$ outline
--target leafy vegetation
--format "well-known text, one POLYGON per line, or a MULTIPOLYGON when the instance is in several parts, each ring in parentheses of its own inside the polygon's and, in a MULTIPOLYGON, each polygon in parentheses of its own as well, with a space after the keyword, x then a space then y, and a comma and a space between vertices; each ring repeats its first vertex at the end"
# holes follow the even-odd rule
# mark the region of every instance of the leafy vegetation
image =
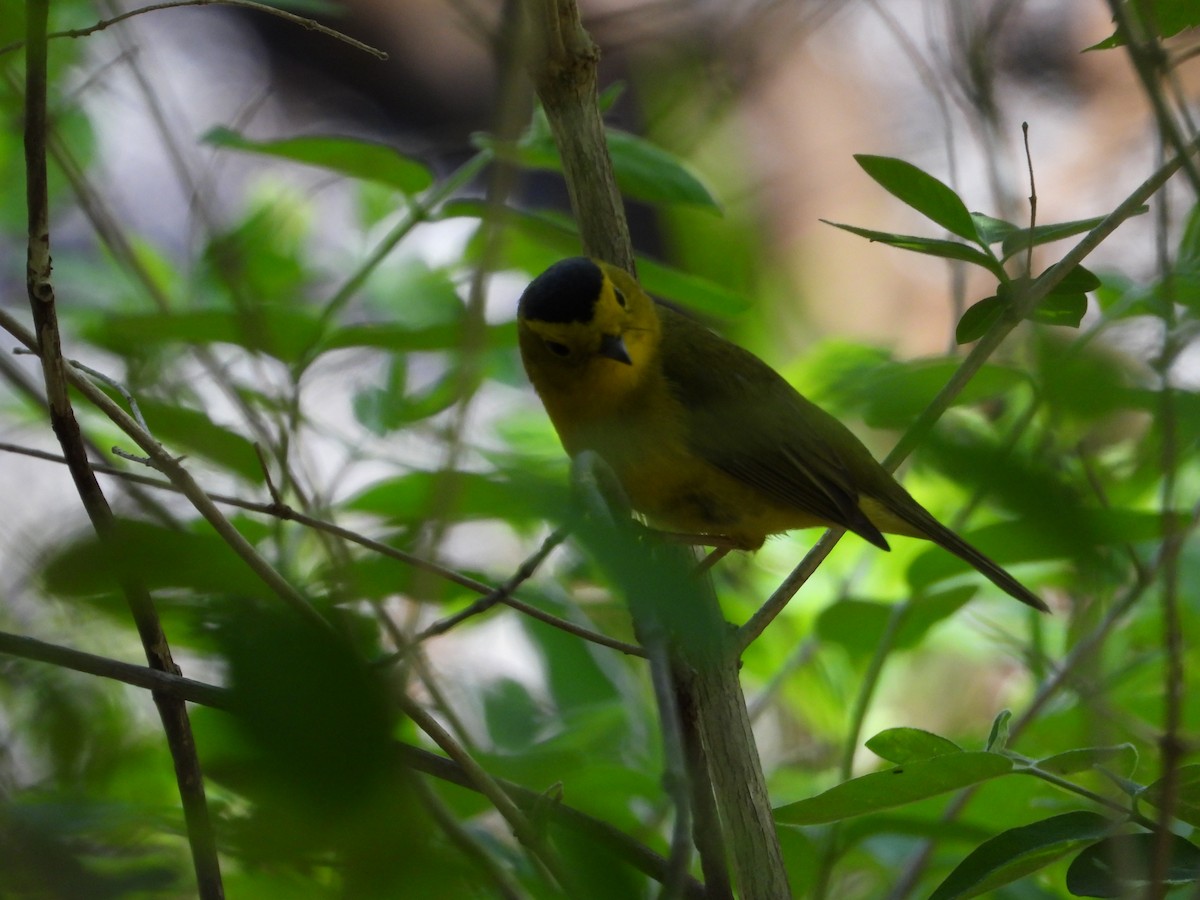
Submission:
MULTIPOLYGON (((165 246, 114 215, 90 131, 102 108, 78 103, 87 41, 50 38, 47 127, 27 137, 33 154, 49 153, 48 211, 58 318, 74 384, 70 397, 114 517, 83 520, 56 449, 28 318, 16 313, 27 222, 21 129, 0 131, 0 238, 7 247, 1 449, 29 484, 5 483, 21 528, 6 534, 0 638, 0 895, 18 897, 188 897, 208 851, 229 897, 582 897, 699 896, 726 896, 712 870, 691 859, 689 815, 702 839, 722 830, 684 790, 686 745, 656 701, 655 634, 637 633, 629 609, 664 606, 676 627, 715 641, 679 557, 606 521, 603 503, 582 511, 568 464, 519 367, 512 301, 521 283, 582 245, 574 222, 560 211, 469 188, 497 172, 564 169, 546 116, 538 109, 517 141, 479 135, 470 156, 445 173, 379 142, 323 135, 251 137, 234 121, 194 139, 218 161, 255 160, 261 173, 314 171, 353 201, 349 236, 323 230, 313 194, 272 181, 229 216, 196 194, 197 245, 165 246), (181 670, 129 663, 160 626, 181 670), (423 237, 449 227, 458 237, 452 254, 421 252, 423 237), (183 814, 179 784, 201 769, 205 794, 183 814), (170 725, 172 700, 186 699, 194 748, 170 725), (60 241, 64 221, 88 235, 60 241)), ((913 453, 907 483, 928 507, 1051 602, 1053 617, 1018 608, 946 553, 902 540, 888 557, 847 538, 773 622, 759 612, 814 535, 775 539, 756 557, 728 557, 711 574, 724 617, 739 627, 741 675, 795 896, 889 898, 1192 896, 1200 879, 1200 767, 1192 759, 1200 709, 1191 696, 1200 661, 1196 531, 1200 405, 1188 359, 1200 317, 1199 140, 1161 83, 1190 54, 1156 54, 1164 38, 1198 27, 1193 3, 1113 3, 1118 32, 1096 52, 1109 65, 1129 46, 1164 114, 1162 159, 1129 179, 1128 199, 1105 215, 1055 222, 1015 220, 907 161, 879 154, 854 157, 878 188, 926 221, 920 235, 837 222, 845 232, 912 254, 907 264, 983 273, 991 289, 960 299, 952 354, 911 360, 849 339, 822 341, 789 376, 842 418, 901 436, 891 462, 913 453), (1087 258, 1132 218, 1154 218, 1156 271, 1141 277, 1087 258), (1124 328, 1154 332, 1150 351, 1122 346, 1124 328)), ((709 320, 747 329, 782 278, 760 225, 728 205, 699 162, 614 126, 606 139, 621 190, 658 211, 670 253, 637 258, 641 280, 656 295, 709 320)), ((6 48, 0 102, 12 122, 38 100, 20 65, 34 44, 6 48)), ((49 29, 84 28, 96 19, 87 4, 54 3, 49 29)), ((25 41, 25 6, 5 3, 0 41, 25 41)), ((38 318, 45 363, 58 359, 38 318)))

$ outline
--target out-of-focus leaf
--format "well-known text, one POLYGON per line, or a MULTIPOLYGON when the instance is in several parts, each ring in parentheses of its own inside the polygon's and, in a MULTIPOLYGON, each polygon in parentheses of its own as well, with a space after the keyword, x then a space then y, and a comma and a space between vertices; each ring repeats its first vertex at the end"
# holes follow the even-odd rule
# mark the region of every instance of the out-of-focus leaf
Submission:
POLYGON ((973 785, 1012 771, 1012 761, 1003 755, 984 752, 961 752, 913 762, 846 781, 816 796, 777 808, 774 815, 780 824, 809 825, 832 822, 902 805, 973 785))
POLYGON ((293 308, 316 279, 309 267, 305 245, 311 225, 311 209, 298 196, 284 193, 270 195, 259 200, 247 215, 233 227, 213 235, 203 252, 204 267, 200 271, 207 289, 229 298, 231 308, 236 309, 253 325, 261 307, 293 308))
MULTIPOLYGON (((424 328, 412 328, 391 323, 371 323, 343 327, 329 333, 320 343, 318 352, 357 347, 370 347, 398 353, 443 351, 459 349, 463 346, 464 332, 460 324, 437 325, 424 328)), ((516 345, 516 323, 506 323, 502 325, 490 326, 486 329, 486 341, 489 347, 512 347, 516 345)))
POLYGON ((385 671, 369 667, 348 634, 335 625, 326 629, 275 603, 258 604, 240 599, 230 603, 213 636, 227 669, 231 693, 232 737, 221 754, 206 762, 206 775, 234 789, 248 800, 246 812, 226 826, 226 837, 242 855, 256 862, 322 859, 336 871, 348 894, 356 896, 401 896, 414 886, 418 896, 429 895, 426 872, 440 868, 440 861, 428 838, 434 829, 397 759, 394 738, 399 726, 385 671))
POLYGON ((1001 887, 1042 868, 1087 842, 1096 841, 1108 833, 1113 826, 1111 821, 1095 813, 1078 811, 1052 817, 1038 822, 1004 831, 980 845, 961 862, 930 896, 930 900, 964 900, 1001 887))
POLYGON ((388 322, 415 330, 444 325, 460 325, 465 318, 466 310, 454 269, 447 267, 431 267, 419 260, 407 260, 403 265, 379 267, 372 273, 369 283, 370 292, 363 297, 372 312, 377 311, 388 322))
POLYGON ((939 735, 921 729, 906 727, 897 727, 880 732, 866 741, 865 746, 882 759, 898 764, 904 764, 918 760, 930 759, 950 753, 959 753, 963 750, 952 741, 939 735))
POLYGON ((1119 410, 1152 410, 1157 408, 1158 401, 1154 393, 1136 384, 1132 363, 1110 348, 1099 348, 1094 342, 1086 348, 1076 348, 1046 333, 1036 344, 1036 368, 1034 376, 1042 387, 1042 398, 1059 417, 1065 414, 1085 422, 1119 410))
POLYGON ((112 314, 94 318, 83 330, 88 339, 117 353, 137 355, 144 347, 175 343, 201 344, 228 343, 253 351, 262 352, 286 362, 294 361, 321 333, 321 324, 307 311, 296 307, 260 306, 243 313, 227 310, 202 310, 176 313, 112 314))
POLYGON ((894 158, 861 154, 856 154, 854 158, 869 176, 891 194, 955 235, 974 242, 978 241, 979 237, 969 211, 955 192, 942 182, 910 163, 894 158))
POLYGON ((353 408, 356 419, 373 433, 382 436, 410 424, 438 414, 451 406, 461 394, 461 378, 458 372, 452 369, 421 391, 408 393, 405 389, 405 378, 396 376, 406 371, 401 360, 397 357, 389 368, 389 375, 383 386, 366 388, 356 393, 353 399, 353 408))
POLYGON ((514 472, 505 474, 452 473, 448 485, 442 472, 415 472, 374 484, 346 503, 346 509, 378 515, 397 522, 423 522, 433 511, 434 499, 440 496, 441 485, 446 484, 449 507, 437 511, 449 521, 495 518, 512 522, 561 518, 568 506, 567 485, 514 472))
POLYGON ((873 242, 881 242, 898 248, 928 255, 971 263, 982 267, 999 277, 1003 277, 1003 269, 997 261, 983 252, 960 242, 878 231, 822 219, 822 222, 865 238, 873 242))
POLYGON ((215 146, 260 154, 318 167, 347 177, 371 181, 388 186, 405 194, 418 193, 433 185, 432 173, 425 165, 402 155, 392 148, 355 138, 324 136, 299 137, 269 141, 252 140, 228 128, 217 127, 205 134, 202 140, 215 146))
MULTIPOLYGON (((1179 767, 1175 781, 1172 811, 1175 816, 1196 827, 1200 827, 1200 764, 1179 767)), ((1164 781, 1160 779, 1147 786, 1139 796, 1156 806, 1161 806, 1164 781)))
POLYGON ((155 438, 176 452, 182 451, 205 459, 249 482, 260 485, 264 482, 264 474, 252 441, 237 433, 214 422, 210 415, 200 411, 158 401, 144 399, 139 401, 139 406, 155 438))
MULTIPOLYGON (((507 219, 511 227, 502 248, 502 267, 519 269, 536 275, 564 257, 580 255, 579 237, 569 224, 544 215, 510 212, 507 219)), ((708 279, 692 275, 643 257, 637 257, 639 281, 649 293, 703 315, 730 317, 744 312, 750 305, 749 299, 708 279)), ((457 201, 447 205, 445 212, 448 216, 482 216, 485 210, 483 205, 474 201, 457 201)), ((481 249, 473 244, 468 251, 469 255, 481 249)))
MULTIPOLYGON (((1074 896, 1113 898, 1125 898, 1139 893, 1152 885, 1156 853, 1160 836, 1151 832, 1111 836, 1085 849, 1067 869, 1066 887, 1074 896)), ((1170 835, 1170 857, 1164 881, 1166 886, 1190 885, 1200 880, 1200 847, 1176 835, 1170 835)))
POLYGON ((639 280, 648 292, 654 295, 677 303, 699 314, 726 317, 739 315, 750 308, 751 302, 744 296, 730 291, 708 279, 697 277, 642 257, 638 257, 639 280))
MULTIPOLYGON (((816 623, 817 634, 825 641, 839 644, 853 653, 864 655, 874 652, 887 629, 890 618, 897 611, 894 605, 851 598, 840 600, 823 610, 816 623)), ((909 649, 918 645, 932 627, 955 613, 974 595, 976 588, 967 586, 931 595, 905 607, 899 614, 903 616, 893 638, 893 647, 897 650, 909 649)))
MULTIPOLYGON (((960 364, 958 360, 950 358, 922 359, 903 361, 881 360, 873 363, 868 357, 859 368, 847 368, 838 381, 827 386, 824 390, 840 407, 858 412, 871 427, 900 429, 908 426, 955 374, 960 364)), ((968 405, 1006 394, 1028 382, 1028 376, 1017 368, 990 363, 983 366, 955 400, 955 405, 968 405)))
POLYGON ((54 798, 44 787, 28 797, 8 797, 0 810, 0 895, 13 898, 71 897, 113 900, 133 896, 160 896, 178 893, 187 876, 176 860, 153 845, 165 836, 166 828, 147 827, 154 817, 129 804, 54 798))
MULTIPOLYGON (((1033 529, 1026 522, 1007 522, 990 525, 965 535, 967 540, 995 561, 1006 567, 1025 562, 1072 558, 1085 546, 1090 548, 1162 539, 1162 517, 1156 513, 1131 510, 1089 510, 1084 518, 1077 522, 1077 531, 1070 534, 1033 529)), ((969 564, 939 548, 931 548, 916 558, 907 572, 908 583, 915 589, 926 587, 942 580, 971 570, 969 564)))
MULTIPOLYGON (((667 204, 678 203, 698 206, 719 212, 719 207, 709 191, 678 157, 641 137, 613 128, 606 128, 606 139, 618 186, 626 196, 652 204, 667 204)), ((484 146, 492 147, 498 154, 515 161, 528 168, 550 171, 563 171, 558 150, 548 129, 535 118, 535 123, 517 146, 504 146, 488 139, 476 139, 484 146)))
POLYGON ((1138 754, 1135 745, 1127 743, 1115 746, 1079 748, 1061 752, 1037 761, 1035 765, 1038 769, 1058 775, 1067 775, 1094 768, 1102 768, 1115 771, 1118 775, 1129 776, 1137 764, 1138 754))
MULTIPOLYGON (((119 520, 116 536, 128 554, 142 582, 151 590, 182 588, 205 594, 259 596, 267 590, 262 583, 224 541, 206 529, 204 533, 169 529, 138 520, 119 520)), ((108 593, 117 585, 112 551, 90 533, 89 536, 63 546, 47 560, 41 571, 46 590, 61 596, 76 597, 108 593)))
POLYGON ((636 135, 610 128, 605 132, 619 188, 628 196, 650 203, 680 203, 698 206, 719 212, 720 208, 708 189, 684 164, 678 157, 636 135))

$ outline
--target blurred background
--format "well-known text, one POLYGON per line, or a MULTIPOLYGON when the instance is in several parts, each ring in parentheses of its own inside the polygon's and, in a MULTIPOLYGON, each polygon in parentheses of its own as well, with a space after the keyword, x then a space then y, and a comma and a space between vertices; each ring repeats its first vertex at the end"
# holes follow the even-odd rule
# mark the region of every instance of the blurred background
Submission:
MULTIPOLYGON (((403 3, 318 1, 284 6, 387 53, 387 60, 260 10, 219 6, 156 11, 51 47, 55 157, 53 232, 56 286, 72 355, 116 380, 141 402, 151 428, 211 490, 265 503, 270 497, 250 442, 258 442, 289 503, 491 584, 503 582, 545 536, 564 502, 567 463, 517 361, 512 328, 518 294, 543 263, 572 252, 569 231, 538 243, 494 213, 504 203, 558 229, 570 213, 561 176, 551 167, 521 169, 506 196, 495 197, 494 168, 472 167, 489 134, 503 146, 525 133, 535 109, 511 2, 410 0, 403 3), (427 173, 428 186, 402 190, 279 158, 264 142, 332 135, 385 146, 427 173), (479 274, 489 228, 503 234, 498 265, 479 274), (452 183, 433 209, 418 199, 452 183), (483 338, 463 325, 479 315, 483 338)), ((955 353, 955 326, 966 307, 996 291, 994 277, 862 239, 821 220, 931 238, 947 236, 868 178, 853 154, 898 156, 951 185, 971 210, 1027 226, 1032 166, 1039 224, 1104 216, 1146 178, 1162 158, 1153 114, 1124 48, 1087 50, 1114 33, 1109 6, 1095 0, 741 0, 584 1, 584 23, 601 50, 609 123, 670 153, 716 202, 628 202, 637 252, 703 283, 670 296, 761 356, 849 423, 881 457, 941 382, 927 380, 890 407, 886 388, 917 363, 955 353)), ((1167 377, 1187 392, 1197 387, 1195 355, 1184 343, 1164 368, 1164 319, 1139 308, 1180 243, 1194 195, 1176 178, 1161 211, 1130 220, 1086 262, 1105 284, 1090 300, 1081 331, 1030 325, 1000 351, 992 381, 950 416, 905 482, 940 517, 967 529, 1041 520, 1021 538, 995 537, 1059 613, 1044 626, 973 578, 954 580, 941 608, 888 663, 887 678, 869 702, 863 736, 900 722, 980 743, 996 711, 1027 701, 1053 655, 1063 652, 1131 578, 1126 549, 1144 559, 1157 538, 1144 530, 1163 511, 1161 445, 1148 395, 1167 377), (1077 528, 1079 511, 1111 507, 1143 516, 1109 548, 1030 550, 1077 528)), ((420 663, 391 680, 428 702, 474 746, 530 773, 535 748, 560 752, 548 766, 593 808, 621 805, 619 817, 654 835, 663 813, 640 779, 619 802, 600 796, 610 761, 653 782, 659 754, 642 672, 603 648, 574 646, 560 634, 504 609, 427 642, 420 663)), ((43 796, 107 817, 106 846, 154 856, 158 881, 111 881, 113 892, 181 892, 179 847, 120 803, 171 809, 173 789, 147 696, 5 657, 0 776, 11 809, 43 796)), ((908 597, 927 548, 902 540, 888 559, 846 540, 773 630, 747 654, 744 675, 766 764, 782 801, 801 798, 831 783, 876 630, 826 616, 837 603, 893 604, 908 597)), ((139 646, 100 567, 69 478, 53 463, 6 451, 0 463, 0 628, 135 661, 139 646)), ((236 597, 256 592, 220 545, 197 548, 170 535, 209 536, 173 496, 137 497, 110 480, 115 505, 148 527, 138 534, 186 675, 228 684, 250 653, 229 633, 278 634, 273 619, 238 619, 236 597)), ((341 609, 368 659, 468 603, 470 591, 262 516, 243 514, 237 523, 323 609, 341 609)), ((1 144, 0 305, 25 315, 19 49, 4 48, 5 111, 12 125, 1 144)), ((554 554, 528 589, 544 608, 629 638, 623 609, 576 548, 554 554)), ((1161 688, 1148 669, 1130 672, 1111 708, 1070 703, 1040 731, 1073 740, 1151 743, 1156 722, 1130 711, 1161 688)), ((743 622, 816 538, 815 532, 773 540, 758 555, 724 562, 717 579, 729 619, 743 622)), ((57 453, 35 399, 40 374, 30 356, 10 357, 0 386, 0 441, 57 453)), ((200 713, 201 753, 219 777, 216 814, 232 832, 271 806, 246 799, 240 744, 200 713)), ((236 844, 234 871, 261 896, 287 895, 282 882, 336 892, 350 882, 265 877, 261 859, 320 844, 309 836, 284 849, 236 844)), ((844 896, 875 896, 915 836, 864 847, 844 896)), ((1194 104, 1200 84, 1195 30, 1168 39, 1174 101, 1194 104)), ((83 28, 121 12, 118 5, 55 2, 51 29, 83 28)), ((1190 417, 1178 426, 1180 509, 1197 483, 1190 417)), ((83 423, 110 464, 144 471, 105 452, 122 441, 111 425, 86 412, 83 423)), ((1154 654, 1157 631, 1145 620, 1113 651, 1154 654)), ((20 41, 21 5, 8 0, 0 41, 20 41)), ((1032 255, 1036 275, 1070 244, 1048 243, 1032 255)), ((815 853, 816 839, 790 850, 797 872, 815 853)), ((1182 583, 1195 587, 1195 547, 1187 547, 1182 583)), ((80 858, 57 821, 60 859, 80 858)), ((852 747, 857 772, 879 761, 852 747)))

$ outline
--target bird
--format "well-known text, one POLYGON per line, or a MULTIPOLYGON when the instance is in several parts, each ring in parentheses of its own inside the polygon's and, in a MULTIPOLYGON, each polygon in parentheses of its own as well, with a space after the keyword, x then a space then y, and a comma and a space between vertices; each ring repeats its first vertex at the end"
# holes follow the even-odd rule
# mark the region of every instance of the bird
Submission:
POLYGON ((653 299, 629 272, 589 257, 571 257, 552 264, 526 287, 518 302, 518 342, 524 368, 569 456, 592 450, 613 470, 632 507, 653 526, 697 536, 710 536, 735 549, 756 551, 770 535, 813 526, 840 527, 884 550, 890 549, 884 533, 927 539, 965 561, 1013 598, 1045 613, 1047 605, 1009 573, 932 516, 872 455, 862 442, 836 418, 803 396, 766 362, 693 319, 653 299))

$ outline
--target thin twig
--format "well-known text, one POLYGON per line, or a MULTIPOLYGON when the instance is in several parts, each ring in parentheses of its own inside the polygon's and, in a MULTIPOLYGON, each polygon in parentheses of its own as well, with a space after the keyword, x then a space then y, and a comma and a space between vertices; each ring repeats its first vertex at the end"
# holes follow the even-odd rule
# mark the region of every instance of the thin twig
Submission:
POLYGON ((480 615, 511 596, 519 586, 533 576, 551 552, 565 540, 569 533, 569 528, 560 528, 549 535, 535 552, 521 564, 510 579, 470 605, 467 609, 433 623, 413 638, 413 643, 420 643, 432 637, 444 634, 465 620, 480 615))
MULTIPOLYGON (((298 511, 285 504, 259 503, 228 495, 214 493, 207 495, 212 502, 280 519, 293 521, 304 526, 357 544, 369 550, 431 573, 450 582, 487 596, 498 595, 498 601, 516 611, 570 634, 631 656, 645 656, 644 650, 636 645, 613 638, 547 612, 511 596, 504 595, 502 590, 459 573, 449 568, 365 536, 344 527, 298 511)), ((137 484, 184 494, 183 488, 169 482, 101 464, 93 464, 93 471, 137 484)), ((0 451, 16 453, 60 464, 64 462, 62 456, 0 441, 0 451)), ((5 316, 0 310, 0 326, 4 326, 5 316)))
MULTIPOLYGON (((102 31, 118 23, 142 14, 175 8, 214 5, 225 5, 251 9, 281 18, 307 29, 333 38, 374 56, 381 61, 389 58, 387 53, 309 18, 296 15, 280 8, 247 0, 172 0, 165 2, 144 6, 100 21, 86 28, 64 30, 47 34, 47 39, 80 38, 102 31)), ((19 49, 26 44, 23 40, 0 47, 0 56, 19 49)))
POLYGON ((521 900, 530 896, 501 863, 462 826, 455 814, 423 778, 416 776, 410 780, 412 788, 430 816, 454 846, 490 881, 498 896, 504 900, 521 900))
MULTIPOLYGON (((119 586, 124 595, 150 667, 172 674, 179 673, 151 596, 139 572, 136 560, 117 532, 115 517, 90 465, 87 447, 73 409, 69 384, 83 385, 110 404, 109 397, 68 366, 63 354, 51 265, 51 234, 48 191, 47 140, 49 132, 47 113, 48 74, 47 57, 47 25, 49 0, 28 0, 26 7, 25 161, 28 236, 26 283, 36 335, 27 335, 26 347, 38 354, 41 362, 50 421, 84 509, 107 555, 113 560, 119 586)), ((224 893, 214 831, 207 805, 202 772, 185 703, 156 691, 153 695, 172 760, 199 894, 205 900, 222 900, 224 893)))
POLYGON ((1193 194, 1200 195, 1200 168, 1191 160, 1187 142, 1174 117, 1158 84, 1159 76, 1166 59, 1161 43, 1143 34, 1134 19, 1129 14, 1127 5, 1119 0, 1107 0, 1119 35, 1123 36, 1126 49, 1153 111, 1161 135, 1176 154, 1183 159, 1183 166, 1192 186, 1193 194))
POLYGON ((1033 255, 1036 235, 1035 230, 1037 219, 1037 196, 1032 159, 1029 142, 1029 127, 1027 122, 1022 122, 1021 126, 1029 179, 1029 186, 1030 192, 1028 196, 1029 208, 1029 237, 1027 249, 1025 271, 1027 276, 1032 277, 1033 269, 1033 255))
MULTIPOLYGON (((692 844, 692 822, 691 797, 681 717, 672 676, 670 659, 664 635, 660 633, 652 635, 640 634, 647 651, 652 685, 659 714, 663 744, 664 771, 662 776, 664 789, 674 806, 674 821, 668 859, 668 869, 659 894, 659 900, 674 900, 682 894, 683 884, 690 867, 692 844)), ((704 773, 693 773, 698 777, 703 777, 704 773)))
MULTIPOLYGON (((227 711, 234 710, 233 694, 229 689, 158 671, 144 666, 118 661, 26 637, 0 631, 0 653, 41 662, 163 693, 181 700, 227 711)), ((596 819, 562 803, 544 804, 542 794, 507 781, 496 780, 523 810, 538 806, 558 824, 577 832, 639 871, 661 882, 665 877, 667 863, 665 859, 604 821, 596 819)), ((478 791, 478 787, 454 761, 413 746, 397 742, 396 747, 401 762, 420 772, 470 790, 478 791)), ((688 900, 706 900, 704 886, 689 878, 685 894, 688 900)))
MULTIPOLYGON (((83 376, 66 369, 66 379, 147 453, 156 469, 165 474, 179 491, 184 494, 197 510, 271 591, 307 619, 325 629, 330 625, 301 594, 271 566, 220 511, 187 470, 107 395, 83 376)), ((30 348, 37 346, 33 336, 16 318, 0 308, 0 326, 30 348)))
POLYGON ((398 699, 401 711, 423 732, 437 744, 468 776, 476 788, 489 799, 523 845, 530 851, 532 858, 543 866, 562 890, 569 891, 573 881, 570 872, 523 812, 494 780, 438 722, 419 705, 402 694, 398 699))

